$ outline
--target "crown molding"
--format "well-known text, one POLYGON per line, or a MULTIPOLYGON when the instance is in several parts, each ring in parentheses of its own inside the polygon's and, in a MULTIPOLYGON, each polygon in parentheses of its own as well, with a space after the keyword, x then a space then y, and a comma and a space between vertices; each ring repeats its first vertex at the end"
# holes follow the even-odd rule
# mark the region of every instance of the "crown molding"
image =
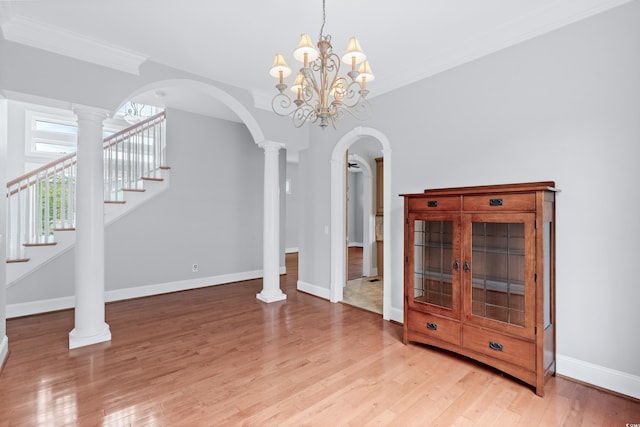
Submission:
POLYGON ((0 22, 3 34, 6 40, 26 45, 69 57, 114 69, 139 76, 139 66, 148 59, 144 55, 101 42, 64 29, 39 22, 17 15, 12 15, 4 22, 0 22))
POLYGON ((413 83, 515 45, 553 31, 627 3, 634 0, 609 0, 592 5, 578 11, 570 2, 557 2, 538 9, 531 13, 510 21, 485 33, 471 40, 467 40, 444 53, 435 56, 427 61, 430 65, 419 73, 397 73, 406 77, 393 79, 377 86, 375 91, 368 97, 371 98, 413 83))

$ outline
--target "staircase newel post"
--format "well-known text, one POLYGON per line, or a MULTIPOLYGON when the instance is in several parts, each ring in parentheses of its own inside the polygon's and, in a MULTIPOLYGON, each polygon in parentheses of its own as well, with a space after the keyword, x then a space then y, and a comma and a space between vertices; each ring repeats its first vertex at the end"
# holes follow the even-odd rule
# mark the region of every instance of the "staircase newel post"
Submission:
POLYGON ((103 158, 103 122, 108 115, 105 110, 75 105, 74 112, 77 116, 78 127, 77 144, 76 211, 75 281, 75 321, 74 328, 69 335, 69 348, 71 349, 112 340, 109 327, 105 320, 105 248, 103 158))
POLYGON ((263 290, 256 295, 257 299, 269 303, 286 299, 286 295, 280 289, 279 261, 280 247, 280 230, 279 177, 279 151, 285 145, 271 141, 264 141, 258 144, 265 151, 264 178, 264 218, 263 241, 263 290))

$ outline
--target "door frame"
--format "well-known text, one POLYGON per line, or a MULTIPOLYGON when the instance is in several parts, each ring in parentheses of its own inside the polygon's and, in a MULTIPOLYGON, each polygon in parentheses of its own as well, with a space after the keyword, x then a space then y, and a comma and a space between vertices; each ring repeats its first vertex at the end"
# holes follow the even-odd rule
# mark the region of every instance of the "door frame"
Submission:
POLYGON ((345 186, 346 182, 346 165, 345 152, 354 142, 363 137, 373 137, 382 145, 383 169, 384 212, 383 224, 384 256, 383 305, 383 319, 390 320, 391 302, 390 284, 392 279, 391 258, 390 249, 392 245, 390 229, 391 185, 391 150, 388 138, 381 132, 374 128, 366 127, 356 127, 341 138, 334 147, 331 158, 331 231, 330 235, 331 265, 330 302, 342 302, 344 281, 346 272, 345 257, 346 246, 344 237, 346 233, 346 222, 345 218, 346 206, 345 186))
MULTIPOLYGON (((375 231, 375 214, 372 202, 373 193, 372 182, 373 175, 371 167, 365 159, 356 154, 349 154, 348 161, 355 162, 359 164, 362 168, 361 173, 363 181, 363 205, 369 207, 369 210, 363 208, 363 216, 362 220, 363 228, 362 232, 363 248, 363 268, 362 275, 366 277, 372 275, 371 261, 372 245, 374 241, 372 241, 375 231)), ((345 266, 345 278, 347 275, 349 266, 345 266)))

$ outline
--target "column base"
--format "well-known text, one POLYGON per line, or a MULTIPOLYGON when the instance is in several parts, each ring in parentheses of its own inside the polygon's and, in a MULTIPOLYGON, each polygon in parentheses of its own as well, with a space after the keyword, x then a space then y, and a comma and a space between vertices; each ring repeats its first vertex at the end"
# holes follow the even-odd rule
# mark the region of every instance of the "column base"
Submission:
POLYGON ((271 292, 267 292, 263 291, 260 293, 256 294, 256 298, 264 302, 269 303, 285 300, 286 300, 287 296, 287 295, 278 290, 279 291, 271 292))
POLYGON ((82 335, 74 328, 69 334, 69 349, 73 349, 103 342, 111 341, 111 335, 109 325, 106 323, 104 323, 98 332, 90 335, 82 335))

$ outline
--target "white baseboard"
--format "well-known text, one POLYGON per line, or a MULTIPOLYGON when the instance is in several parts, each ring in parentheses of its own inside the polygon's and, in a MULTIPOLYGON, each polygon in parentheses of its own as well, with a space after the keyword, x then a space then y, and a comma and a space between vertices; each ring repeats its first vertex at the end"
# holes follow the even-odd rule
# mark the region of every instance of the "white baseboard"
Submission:
POLYGON ((557 363, 556 372, 560 375, 564 376, 605 389, 640 399, 640 377, 594 364, 570 357, 558 354, 556 358, 557 363))
MULTIPOLYGON (((150 285, 111 290, 105 292, 105 302, 110 302, 180 291, 205 287, 234 282, 255 279, 263 277, 263 270, 256 270, 245 272, 228 274, 150 285)), ((58 298, 6 305, 6 318, 12 318, 48 312, 73 308, 75 305, 75 297, 71 296, 58 298)), ((286 274, 286 268, 280 267, 281 274, 286 274)))
POLYGON ((236 273, 170 282, 159 284, 135 287, 106 291, 105 296, 106 302, 111 302, 160 294, 212 286, 240 281, 255 279, 263 277, 263 270, 256 270, 254 271, 236 273))
POLYGON ((51 299, 26 302, 24 303, 8 304, 6 307, 6 319, 24 316, 73 308, 75 305, 75 296, 69 296, 67 297, 63 297, 51 299))
POLYGON ((8 353, 8 337, 5 335, 0 343, 0 370, 6 360, 8 353))
POLYGON ((300 291, 328 300, 330 300, 330 289, 311 284, 303 281, 297 281, 297 289, 300 291))
POLYGON ((364 247, 364 244, 360 242, 349 242, 348 245, 348 247, 364 247))
POLYGON ((389 320, 391 320, 399 323, 402 324, 404 323, 404 312, 402 308, 399 309, 395 307, 390 307, 389 320))
POLYGON ((291 248, 285 248, 285 253, 297 253, 299 252, 299 248, 297 247, 293 247, 291 248))

